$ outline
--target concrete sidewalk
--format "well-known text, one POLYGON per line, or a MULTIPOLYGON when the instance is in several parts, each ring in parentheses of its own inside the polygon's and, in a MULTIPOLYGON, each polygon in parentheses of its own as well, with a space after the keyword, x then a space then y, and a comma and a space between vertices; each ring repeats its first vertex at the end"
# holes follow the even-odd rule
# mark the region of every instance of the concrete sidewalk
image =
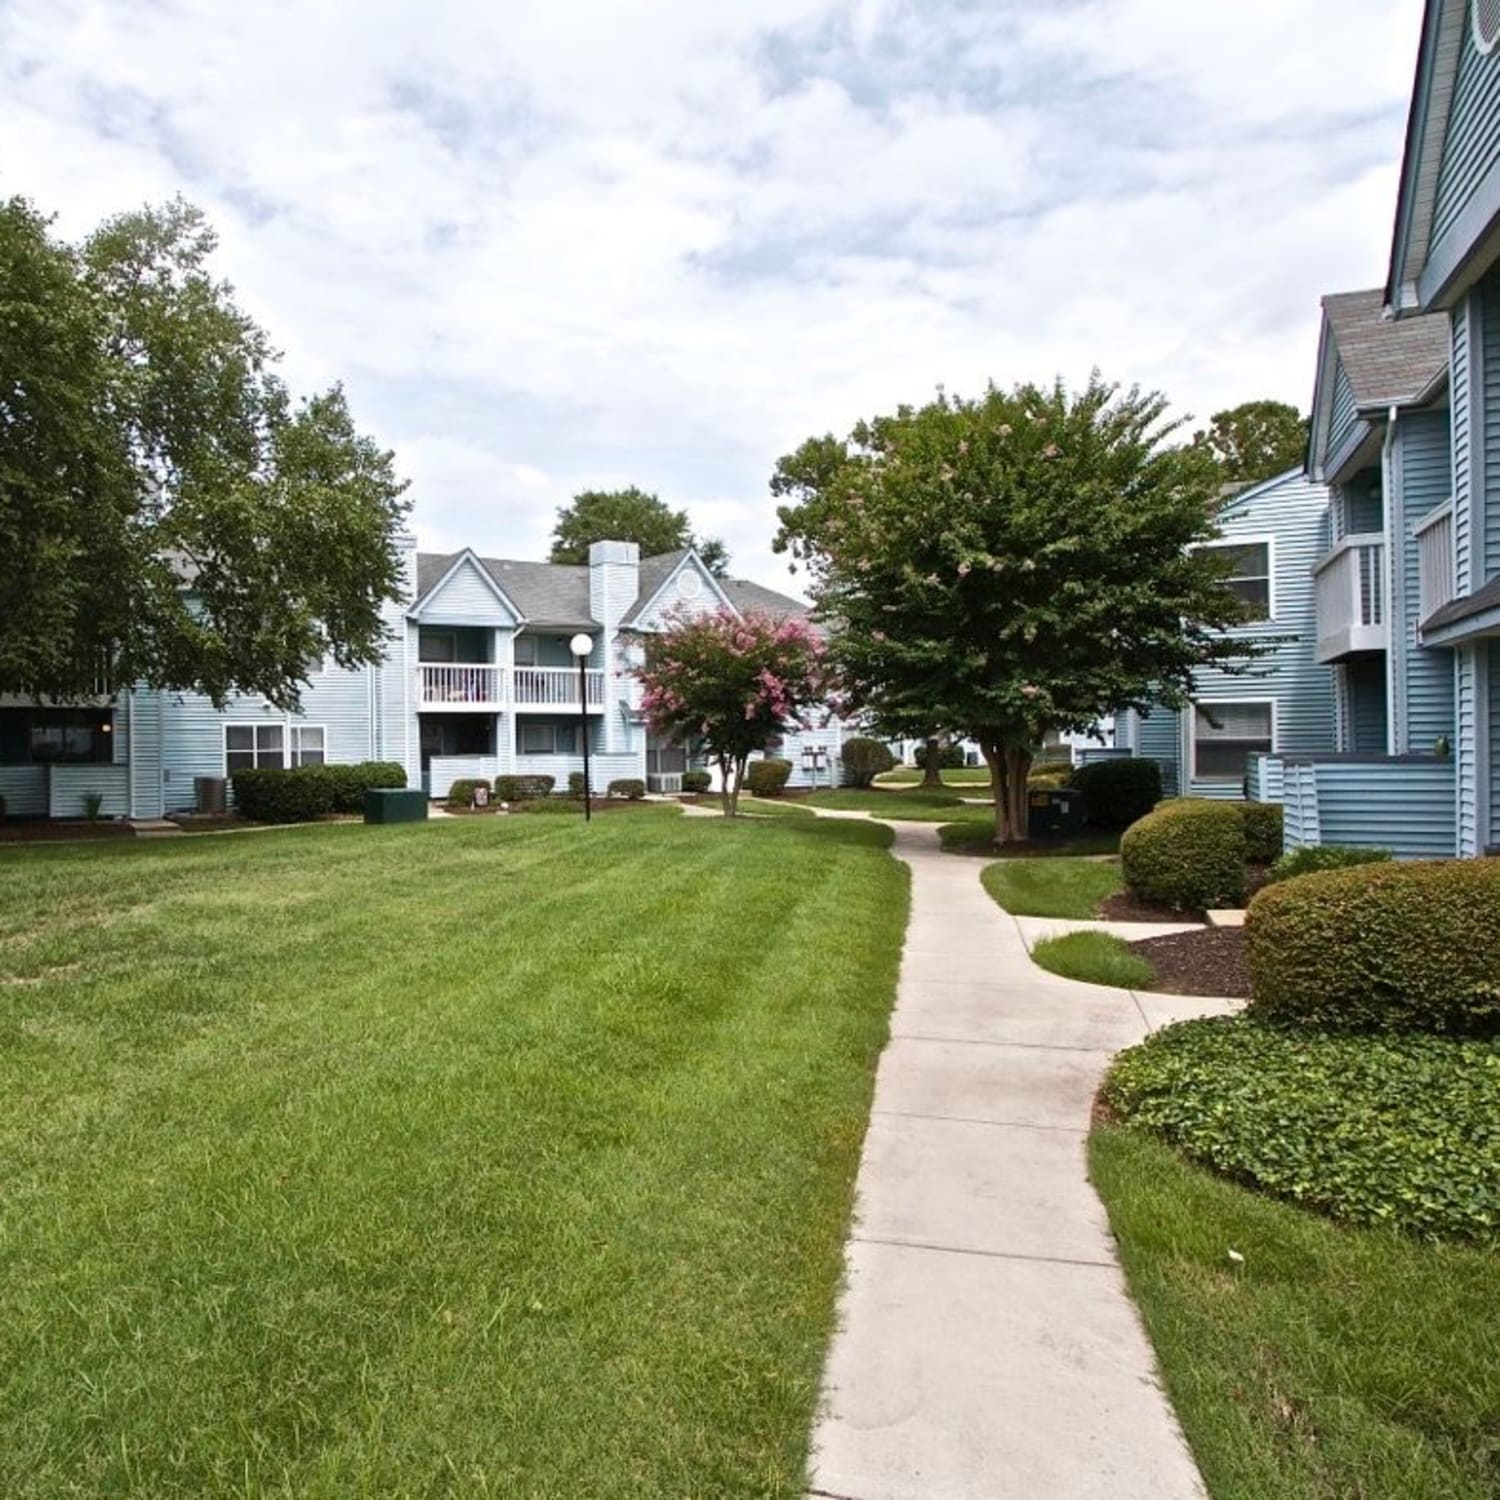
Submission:
POLYGON ((853 1500, 1200 1500, 1203 1487, 1156 1377, 1153 1355, 1121 1276, 1104 1212, 1087 1178, 1085 1144, 1094 1093, 1111 1054, 1174 1019, 1232 1009, 1235 1003, 1141 995, 1067 981, 1035 967, 1017 925, 983 892, 975 863, 940 853, 935 825, 898 823, 894 850, 913 870, 912 909, 890 1042, 882 1058, 858 1182, 857 1218, 847 1250, 848 1280, 824 1382, 824 1405, 814 1437, 812 1494, 853 1500))

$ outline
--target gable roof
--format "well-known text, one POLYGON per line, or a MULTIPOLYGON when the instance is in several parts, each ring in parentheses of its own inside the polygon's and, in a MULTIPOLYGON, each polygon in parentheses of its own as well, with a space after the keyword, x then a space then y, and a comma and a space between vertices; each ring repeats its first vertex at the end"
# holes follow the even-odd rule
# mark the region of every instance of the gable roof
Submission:
POLYGON ((1409 405, 1428 396, 1447 373, 1450 348, 1449 320, 1441 314, 1413 316, 1398 320, 1386 316, 1384 291, 1376 289, 1324 296, 1322 304, 1329 329, 1359 410, 1382 411, 1392 405, 1409 405))
MULTIPOLYGON (((590 612, 588 566, 476 557, 476 561, 519 611, 529 626, 598 627, 590 612)), ((420 603, 440 582, 463 552, 448 554, 417 553, 416 603, 420 603)))

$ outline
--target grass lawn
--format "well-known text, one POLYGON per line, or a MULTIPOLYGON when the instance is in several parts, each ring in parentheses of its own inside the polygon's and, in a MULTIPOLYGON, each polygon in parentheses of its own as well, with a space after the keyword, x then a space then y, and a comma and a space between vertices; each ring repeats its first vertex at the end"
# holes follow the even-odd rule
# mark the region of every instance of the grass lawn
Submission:
MULTIPOLYGON (((990 784, 990 774, 987 767, 959 768, 943 770, 940 774, 945 785, 968 789, 987 788, 990 784)), ((924 774, 921 769, 910 767, 899 767, 876 778, 878 785, 915 785, 921 782, 924 774)))
POLYGON ((1118 862, 1065 857, 1060 858, 1000 861, 984 868, 981 878, 985 889, 1002 908, 1013 915, 1085 919, 1097 918, 1101 902, 1124 889, 1118 862))
POLYGON ((1484 1251, 1424 1243, 1376 1230, 1347 1229, 1218 1179, 1140 1132, 1103 1126, 1091 1138, 1091 1170, 1111 1217, 1131 1287, 1153 1338, 1168 1388, 1214 1500, 1480 1500, 1500 1493, 1500 1259, 1484 1251))
POLYGON ((356 825, 0 853, 0 1181, 0 1493, 11 1500, 99 1497, 673 1497, 798 1496, 878 1050, 886 1035, 907 897, 905 870, 883 852, 888 831, 859 824, 688 820, 666 810, 612 818, 467 819, 382 829, 356 825))
MULTIPOLYGON (((953 820, 945 820, 938 832, 943 849, 948 852, 996 857, 998 852, 993 841, 994 823, 993 814, 988 807, 968 806, 953 810, 953 820)), ((1004 852, 1005 859, 1081 855, 1113 854, 1118 852, 1120 834, 1100 832, 1086 834, 1072 839, 1042 840, 1022 845, 1009 845, 1004 852)))
POLYGON ((1151 965, 1125 942, 1112 934, 1094 931, 1081 931, 1039 941, 1032 951, 1033 960, 1040 966, 1056 974, 1085 982, 1127 989, 1147 989, 1154 981, 1155 975, 1151 965))
POLYGON ((985 807, 963 804, 960 790, 931 791, 915 787, 903 790, 858 789, 853 787, 814 791, 799 799, 804 805, 843 811, 864 811, 891 820, 945 822, 974 815, 981 819, 993 816, 985 807))

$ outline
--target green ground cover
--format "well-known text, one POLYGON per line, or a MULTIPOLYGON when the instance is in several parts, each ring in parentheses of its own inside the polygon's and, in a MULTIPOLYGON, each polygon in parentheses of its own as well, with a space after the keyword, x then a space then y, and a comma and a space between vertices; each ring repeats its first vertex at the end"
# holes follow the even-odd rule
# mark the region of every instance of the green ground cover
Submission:
POLYGON ((984 868, 981 879, 986 890, 1003 909, 1013 915, 1081 919, 1097 918, 1101 903, 1124 889, 1118 862, 1071 857, 1000 861, 984 868))
POLYGON ((906 901, 906 873, 882 851, 889 832, 863 824, 689 820, 667 810, 601 818, 464 819, 385 829, 355 825, 0 853, 0 1182, 0 1493, 9 1499, 393 1496, 674 1497, 798 1496, 876 1058, 887 1029, 906 901))
POLYGON ((1168 1389, 1214 1500, 1486 1500, 1500 1490, 1500 1260, 1493 1252, 1402 1237, 1392 1231, 1343 1227, 1210 1174, 1141 1131, 1108 1125, 1093 1132, 1091 1172, 1108 1209, 1131 1287, 1148 1325, 1168 1389))

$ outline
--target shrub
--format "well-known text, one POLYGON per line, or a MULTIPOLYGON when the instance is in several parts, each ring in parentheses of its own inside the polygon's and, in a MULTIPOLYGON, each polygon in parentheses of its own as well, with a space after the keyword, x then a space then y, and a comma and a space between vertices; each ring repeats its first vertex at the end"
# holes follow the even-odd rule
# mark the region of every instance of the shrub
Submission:
POLYGON ((85 816, 90 823, 97 822, 101 812, 104 799, 102 794, 98 792, 88 792, 83 795, 83 801, 85 816))
POLYGON ((682 790, 687 793, 701 794, 709 791, 712 781, 710 773, 704 770, 688 770, 683 773, 682 780, 682 790))
POLYGON ((400 789, 408 785, 405 770, 399 763, 370 761, 346 765, 326 765, 320 768, 329 784, 332 802, 331 811, 338 813, 358 813, 363 811, 365 791, 372 789, 400 789))
POLYGON ((1269 885, 1304 875, 1374 863, 1389 862, 1393 857, 1391 850, 1334 845, 1302 847, 1285 853, 1271 866, 1267 879, 1269 885))
POLYGON ((639 779, 626 778, 613 780, 608 785, 606 794, 610 797, 618 797, 630 800, 642 800, 646 794, 646 783, 639 779))
POLYGON ((1270 865, 1282 855, 1284 846, 1284 810, 1280 804, 1272 804, 1247 801, 1235 804, 1240 810, 1244 826, 1247 859, 1249 863, 1262 866, 1270 865))
POLYGON ((1351 1223, 1392 1227, 1414 1234, 1500 1241, 1500 1044, 1416 1036, 1355 1037, 1261 1024, 1245 1018, 1215 1018, 1172 1025, 1119 1057, 1105 1082, 1102 1099, 1123 1121, 1148 1128, 1195 1160, 1261 1190, 1351 1223))
POLYGON ((491 789, 491 783, 485 778, 463 778, 452 781, 447 796, 448 805, 456 807, 467 807, 472 806, 476 790, 482 788, 488 793, 491 789))
POLYGON ((573 798, 582 798, 585 793, 585 778, 582 772, 571 772, 568 776, 568 797, 573 798))
POLYGON ((855 737, 844 742, 840 753, 845 774, 855 787, 866 788, 871 786, 875 777, 893 769, 896 759, 882 742, 866 737, 855 737))
POLYGON ((235 807, 241 815, 254 821, 271 822, 295 822, 311 820, 331 813, 333 809, 333 782, 322 765, 290 769, 274 768, 247 769, 234 772, 231 778, 235 807))
POLYGON ((1162 804, 1127 830, 1121 842, 1122 872, 1127 886, 1143 899, 1188 912, 1242 904, 1246 888, 1246 843, 1241 804, 1203 800, 1173 800, 1162 804))
POLYGON ((6 815, 7 805, 6 801, 3 795, 0 795, 0 820, 3 820, 6 815))
MULTIPOLYGON (((966 754, 961 744, 950 742, 942 747, 939 754, 939 769, 944 770, 965 769, 967 765, 966 754)), ((922 756, 919 751, 918 764, 925 764, 922 756)))
POLYGON ((1034 766, 1028 776, 1028 788, 1054 790, 1070 784, 1075 771, 1071 766, 1054 765, 1034 766))
POLYGON ((1374 1031, 1413 1030, 1455 1035, 1500 1033, 1500 859, 1373 864, 1310 875, 1268 887, 1252 904, 1245 933, 1256 1015, 1328 1028, 1374 1031))
POLYGON ((790 760, 768 758, 750 763, 746 771, 745 786, 753 796, 772 797, 780 794, 788 781, 792 768, 790 760))
POLYGON ((555 777, 551 775, 498 775, 494 781, 494 792, 497 800, 508 803, 525 801, 535 798, 549 797, 555 784, 555 777))
POLYGON ((1154 759, 1121 758, 1081 766, 1070 771, 1070 784, 1084 794, 1086 818, 1090 826, 1107 830, 1125 829, 1152 811, 1163 798, 1161 767, 1154 759))

